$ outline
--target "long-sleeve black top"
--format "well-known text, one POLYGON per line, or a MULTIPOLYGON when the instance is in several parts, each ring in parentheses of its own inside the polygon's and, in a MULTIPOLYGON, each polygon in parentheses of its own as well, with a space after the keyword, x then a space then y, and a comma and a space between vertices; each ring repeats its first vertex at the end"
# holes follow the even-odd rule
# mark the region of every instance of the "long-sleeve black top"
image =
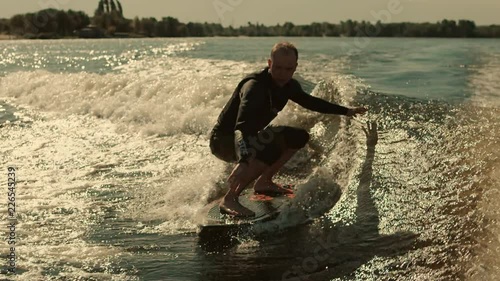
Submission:
POLYGON ((273 81, 267 67, 263 71, 249 75, 240 82, 234 92, 230 99, 223 109, 214 128, 214 131, 226 134, 235 134, 235 146, 238 162, 247 161, 249 156, 248 149, 248 141, 249 137, 255 137, 259 131, 266 127, 277 115, 285 106, 289 99, 305 108, 314 111, 327 114, 347 115, 348 108, 340 106, 310 95, 303 90, 299 82, 292 78, 285 86, 281 87, 277 86, 273 81))

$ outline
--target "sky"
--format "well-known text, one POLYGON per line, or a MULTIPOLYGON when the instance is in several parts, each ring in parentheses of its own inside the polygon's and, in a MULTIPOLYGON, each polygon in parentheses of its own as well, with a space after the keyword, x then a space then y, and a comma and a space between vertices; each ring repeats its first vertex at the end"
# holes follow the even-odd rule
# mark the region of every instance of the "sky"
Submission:
MULTIPOLYGON (((249 22, 267 25, 283 24, 288 21, 297 24, 309 24, 313 22, 325 22, 336 23, 350 19, 359 21, 363 20, 373 22, 380 20, 384 23, 399 22, 436 22, 445 19, 454 20, 465 19, 472 20, 478 25, 500 24, 500 0, 311 0, 307 1, 303 0, 119 0, 122 4, 126 18, 143 17, 154 17, 158 19, 168 16, 174 17, 185 23, 190 22, 199 22, 220 23, 225 26, 231 25, 235 27, 245 25, 249 22)), ((83 11, 92 17, 100 0, 0 0, 0 18, 9 18, 13 15, 37 11, 46 8, 83 11)))

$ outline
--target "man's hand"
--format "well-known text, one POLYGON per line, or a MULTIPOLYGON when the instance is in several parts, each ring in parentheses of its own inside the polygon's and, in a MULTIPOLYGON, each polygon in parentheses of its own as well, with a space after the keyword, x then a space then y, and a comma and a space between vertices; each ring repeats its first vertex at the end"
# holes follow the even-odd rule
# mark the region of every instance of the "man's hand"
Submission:
POLYGON ((361 115, 365 114, 368 109, 364 107, 355 107, 357 108, 353 108, 349 109, 346 115, 350 117, 354 117, 358 114, 362 114, 361 115))

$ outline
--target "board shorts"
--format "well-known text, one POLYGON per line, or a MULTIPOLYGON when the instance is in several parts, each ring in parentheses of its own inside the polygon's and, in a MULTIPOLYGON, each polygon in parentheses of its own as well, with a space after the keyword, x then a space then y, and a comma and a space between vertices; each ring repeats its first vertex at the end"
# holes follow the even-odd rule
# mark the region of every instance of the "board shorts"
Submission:
MULTIPOLYGON (((258 132, 257 136, 249 138, 248 143, 249 147, 250 159, 254 157, 268 165, 271 165, 277 161, 286 150, 291 149, 297 150, 303 148, 309 140, 309 135, 307 131, 303 129, 286 126, 269 126, 258 132)), ((210 146, 212 154, 218 158, 226 162, 233 163, 238 162, 235 145, 235 135, 231 133, 212 131, 210 138, 210 146)))

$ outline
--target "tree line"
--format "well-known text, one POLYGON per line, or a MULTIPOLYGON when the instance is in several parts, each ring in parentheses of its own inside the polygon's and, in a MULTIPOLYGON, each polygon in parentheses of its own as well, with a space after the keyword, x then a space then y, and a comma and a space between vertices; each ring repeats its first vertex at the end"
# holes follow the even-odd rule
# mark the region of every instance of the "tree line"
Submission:
POLYGON ((0 33, 26 37, 30 35, 35 38, 60 38, 76 36, 74 32, 86 27, 91 24, 102 31, 106 37, 112 37, 118 33, 127 35, 131 37, 194 37, 217 36, 312 36, 345 37, 367 36, 374 37, 420 37, 475 38, 500 38, 500 25, 478 26, 471 20, 444 20, 434 23, 389 23, 358 21, 349 20, 334 24, 326 22, 298 25, 288 22, 271 26, 248 22, 246 26, 236 27, 225 27, 217 23, 199 23, 193 22, 183 23, 172 17, 164 17, 159 20, 155 18, 140 18, 128 19, 123 16, 123 8, 118 0, 116 5, 113 0, 101 0, 92 18, 80 11, 47 9, 34 13, 20 14, 7 19, 0 19, 0 33))

